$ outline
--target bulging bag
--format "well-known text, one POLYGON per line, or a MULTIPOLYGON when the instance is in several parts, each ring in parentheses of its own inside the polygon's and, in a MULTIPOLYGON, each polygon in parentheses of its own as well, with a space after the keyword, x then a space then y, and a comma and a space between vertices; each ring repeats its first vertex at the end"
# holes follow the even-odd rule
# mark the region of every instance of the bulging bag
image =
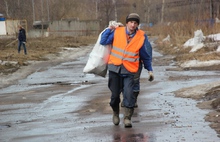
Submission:
POLYGON ((111 45, 105 45, 105 46, 100 44, 101 36, 101 35, 106 29, 99 34, 98 39, 96 42, 95 47, 94 45, 93 49, 89 55, 88 61, 87 61, 86 65, 83 70, 84 73, 92 73, 96 75, 98 75, 102 77, 105 77, 107 73, 107 64, 109 57, 111 49, 111 45))

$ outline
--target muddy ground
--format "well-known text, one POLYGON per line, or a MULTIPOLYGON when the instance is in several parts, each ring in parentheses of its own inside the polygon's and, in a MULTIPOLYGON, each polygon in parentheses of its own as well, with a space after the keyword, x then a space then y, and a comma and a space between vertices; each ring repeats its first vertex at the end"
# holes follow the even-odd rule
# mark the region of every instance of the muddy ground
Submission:
MULTIPOLYGON (((14 38, 6 38, 0 40, 0 48, 1 52, 0 57, 0 61, 1 65, 0 66, 1 88, 11 85, 15 81, 24 77, 31 73, 31 69, 29 70, 30 72, 26 72, 26 75, 22 75, 21 71, 25 71, 24 67, 25 68, 32 67, 44 64, 44 61, 52 60, 58 57, 60 52, 66 52, 64 47, 73 48, 79 50, 86 50, 79 47, 90 44, 94 44, 96 40, 96 37, 86 37, 78 38, 68 37, 62 38, 52 37, 46 38, 28 39, 27 44, 28 55, 24 55, 22 51, 19 55, 17 52, 17 43, 14 38), (14 80, 10 80, 10 77, 15 75, 20 77, 14 77, 14 80)), ((207 121, 211 122, 211 127, 216 130, 216 131, 220 136, 220 83, 214 83, 212 84, 207 84, 189 88, 183 88, 175 92, 177 97, 182 97, 195 99, 200 101, 197 106, 202 109, 209 109, 213 110, 204 118, 207 121), (192 92, 198 92, 198 89, 203 90, 198 94, 196 95, 192 92), (200 89, 204 87, 204 90, 200 89)), ((200 70, 219 70, 220 66, 216 65, 218 66, 208 67, 202 67, 196 69, 200 70)), ((167 58, 167 61, 161 62, 161 64, 167 64, 171 62, 175 58, 167 58)), ((8 100, 8 102, 3 103, 9 103, 18 101, 20 100, 8 100)), ((174 80, 179 79, 174 77, 170 77, 169 80, 174 80)), ((181 71, 187 69, 178 68, 177 70, 181 71)), ((183 76, 186 80, 191 77, 183 76)), ((45 61, 45 66, 49 65, 45 61)), ((65 60, 65 56, 64 58, 60 60, 65 60)), ((191 70, 188 67, 187 70, 191 70)))
MULTIPOLYGON (((207 121, 211 122, 211 127, 216 130, 220 138, 220 82, 217 82, 213 81, 213 83, 209 84, 200 85, 187 88, 183 88, 176 91, 174 93, 177 97, 188 98, 194 99, 200 102, 196 105, 201 109, 209 109, 213 111, 209 113, 208 113, 204 119, 207 121)), ((220 69, 220 65, 212 65, 214 66, 209 66, 189 68, 175 68, 176 71, 192 70, 205 71, 215 71, 215 70, 219 71, 220 69)), ((159 62, 161 63, 156 63, 162 65, 166 64, 168 65, 173 62, 173 61, 177 57, 168 55, 166 56, 171 56, 165 60, 159 62)), ((176 77, 171 76, 170 75, 169 80, 175 81, 173 80, 179 80, 181 79, 186 80, 190 80, 194 78, 189 76, 176 77)), ((161 50, 158 50, 155 46, 155 50, 159 51, 161 50)), ((172 69, 167 69, 170 70, 174 70, 172 69)))

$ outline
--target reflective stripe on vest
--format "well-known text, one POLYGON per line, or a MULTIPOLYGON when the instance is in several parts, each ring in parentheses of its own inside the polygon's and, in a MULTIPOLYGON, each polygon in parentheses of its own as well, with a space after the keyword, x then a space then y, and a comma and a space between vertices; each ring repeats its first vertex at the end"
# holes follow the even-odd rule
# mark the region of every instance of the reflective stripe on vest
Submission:
MULTIPOLYGON (((128 58, 127 56, 127 58, 117 54, 116 55, 113 51, 111 55, 116 57, 117 58, 129 61, 134 62, 138 60, 140 59, 138 58, 134 59, 136 58, 128 58)), ((131 52, 121 50, 121 49, 114 46, 113 45, 112 49, 123 53, 123 51, 125 55, 126 54, 134 57, 139 55, 131 52)))
POLYGON ((109 59, 109 64, 119 65, 123 64, 126 69, 131 72, 137 72, 139 64, 139 51, 142 46, 144 42, 145 37, 144 36, 144 32, 140 30, 137 31, 135 35, 132 39, 129 44, 127 44, 126 29, 125 27, 119 27, 115 29, 113 45, 109 59))

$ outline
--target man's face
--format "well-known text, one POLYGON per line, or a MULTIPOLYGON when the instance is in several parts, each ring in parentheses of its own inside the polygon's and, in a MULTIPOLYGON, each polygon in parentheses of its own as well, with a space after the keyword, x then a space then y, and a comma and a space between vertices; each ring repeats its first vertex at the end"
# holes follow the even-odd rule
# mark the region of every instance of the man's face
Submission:
POLYGON ((130 21, 125 25, 127 26, 127 30, 132 33, 133 32, 135 31, 138 26, 138 23, 135 21, 130 21))

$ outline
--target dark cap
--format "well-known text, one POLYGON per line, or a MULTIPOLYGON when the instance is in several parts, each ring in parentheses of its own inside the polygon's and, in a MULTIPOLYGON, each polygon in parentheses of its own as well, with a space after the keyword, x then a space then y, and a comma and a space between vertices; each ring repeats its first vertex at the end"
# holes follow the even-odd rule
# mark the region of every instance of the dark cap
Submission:
POLYGON ((140 18, 138 14, 136 13, 133 13, 129 14, 126 18, 126 23, 128 23, 130 21, 136 21, 139 25, 140 21, 140 18))

